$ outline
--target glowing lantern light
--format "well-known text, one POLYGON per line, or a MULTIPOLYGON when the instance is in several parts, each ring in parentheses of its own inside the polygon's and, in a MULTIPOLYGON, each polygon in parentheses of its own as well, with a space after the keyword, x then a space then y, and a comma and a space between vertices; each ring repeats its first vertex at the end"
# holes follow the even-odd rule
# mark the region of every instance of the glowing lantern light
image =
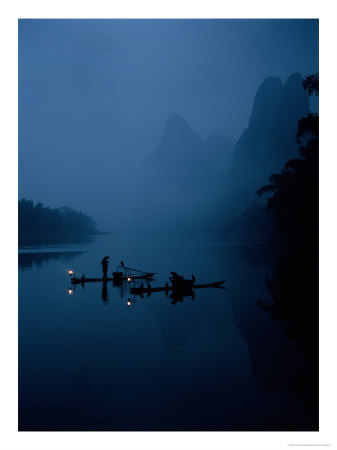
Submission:
POLYGON ((73 293, 73 291, 70 287, 68 291, 69 295, 72 295, 73 293))
POLYGON ((131 282, 131 278, 129 276, 127 279, 128 282, 131 282))
POLYGON ((127 306, 130 306, 131 305, 131 301, 132 300, 128 299, 127 304, 127 306))
POLYGON ((70 276, 74 274, 73 270, 69 270, 68 273, 70 276))

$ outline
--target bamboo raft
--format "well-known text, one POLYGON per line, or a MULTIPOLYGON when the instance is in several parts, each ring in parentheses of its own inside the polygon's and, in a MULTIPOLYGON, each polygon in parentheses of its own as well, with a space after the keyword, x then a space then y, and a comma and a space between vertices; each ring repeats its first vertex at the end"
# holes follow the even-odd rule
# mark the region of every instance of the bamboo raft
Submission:
POLYGON ((78 278, 74 277, 72 278, 71 279, 71 283, 74 284, 78 284, 90 282, 97 282, 112 281, 115 279, 113 278, 78 278))
POLYGON ((129 279, 129 281, 136 280, 144 280, 152 279, 154 274, 155 273, 149 273, 145 275, 128 275, 130 276, 123 275, 120 279, 120 280, 114 277, 102 278, 104 277, 98 278, 92 278, 80 277, 82 278, 72 277, 71 279, 71 283, 74 284, 81 284, 89 282, 98 282, 117 281, 115 282, 122 280, 124 281, 129 279))
POLYGON ((208 288, 212 287, 214 288, 227 289, 221 285, 227 281, 225 280, 222 281, 214 282, 213 283, 189 285, 183 286, 169 286, 169 285, 158 287, 131 287, 129 293, 139 295, 146 293, 158 292, 179 291, 191 290, 195 289, 204 288, 208 288))

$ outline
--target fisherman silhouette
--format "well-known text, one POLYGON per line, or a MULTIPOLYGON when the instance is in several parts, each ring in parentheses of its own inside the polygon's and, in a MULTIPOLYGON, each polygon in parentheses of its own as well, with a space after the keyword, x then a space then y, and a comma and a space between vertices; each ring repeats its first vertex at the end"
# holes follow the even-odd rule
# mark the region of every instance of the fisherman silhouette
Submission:
POLYGON ((140 288, 141 289, 143 289, 144 283, 141 283, 140 288))
POLYGON ((151 289, 151 286, 149 282, 147 282, 147 285, 148 289, 151 289))
POLYGON ((103 279, 105 279, 107 278, 107 274, 109 261, 109 256, 105 256, 102 260, 101 262, 103 275, 103 279))

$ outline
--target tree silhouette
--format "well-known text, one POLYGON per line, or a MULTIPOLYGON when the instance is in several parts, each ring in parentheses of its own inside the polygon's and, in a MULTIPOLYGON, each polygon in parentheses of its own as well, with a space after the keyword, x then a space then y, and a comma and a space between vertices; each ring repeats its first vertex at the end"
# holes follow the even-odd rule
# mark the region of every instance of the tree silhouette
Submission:
MULTIPOLYGON (((267 210, 272 213, 279 223, 280 229, 284 237, 284 245, 276 266, 266 281, 273 300, 272 304, 260 306, 284 322, 285 330, 289 336, 297 341, 300 350, 307 362, 307 368, 299 370, 293 385, 289 386, 290 391, 299 396, 307 406, 317 413, 318 409, 318 374, 319 352, 318 291, 318 234, 319 212, 318 204, 319 184, 319 118, 318 114, 310 114, 300 120, 298 125, 297 140, 300 157, 288 161, 281 173, 270 175, 270 184, 261 188, 257 193, 261 195, 272 192, 267 204, 267 210)), ((307 77, 302 84, 308 95, 318 95, 318 74, 307 77)), ((315 430, 318 426, 318 414, 316 419, 315 430)))
POLYGON ((63 236, 67 235, 80 236, 93 234, 97 234, 97 230, 96 225, 93 219, 87 215, 77 211, 72 208, 68 207, 53 209, 46 207, 40 202, 34 205, 33 201, 22 199, 18 205, 18 215, 19 237, 28 236, 63 236))
MULTIPOLYGON (((279 173, 271 175, 269 179, 270 183, 257 191, 258 196, 268 193, 274 193, 268 200, 267 208, 279 222, 280 229, 288 242, 307 250, 316 258, 318 250, 318 194, 319 132, 319 114, 310 114, 306 117, 301 119, 298 124, 297 141, 299 148, 300 158, 295 158, 288 161, 283 170, 279 173)), ((318 94, 318 74, 307 77, 302 84, 309 95, 318 94)))
POLYGON ((306 91, 310 96, 314 94, 315 95, 319 95, 319 77, 318 73, 314 74, 313 74, 306 77, 303 83, 303 86, 306 91))

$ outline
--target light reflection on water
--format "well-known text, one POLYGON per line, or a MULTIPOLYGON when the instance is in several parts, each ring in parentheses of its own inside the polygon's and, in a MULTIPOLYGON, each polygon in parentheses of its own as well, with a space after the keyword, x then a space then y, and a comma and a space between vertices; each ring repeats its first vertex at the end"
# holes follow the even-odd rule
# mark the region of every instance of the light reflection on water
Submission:
POLYGON ((284 335, 281 325, 257 306, 256 299, 269 299, 264 281, 269 267, 259 255, 259 249, 233 243, 155 239, 104 235, 86 244, 60 245, 53 252, 40 245, 19 255, 19 428, 24 430, 282 430, 287 424, 302 427, 311 425, 312 416, 297 399, 287 393, 283 376, 293 370, 298 357, 293 344, 284 335), (68 270, 89 277, 101 276, 100 260, 106 255, 110 256, 109 274, 123 259, 132 267, 156 273, 152 286, 164 285, 173 270, 190 278, 194 273, 198 284, 226 279, 227 289, 196 289, 194 300, 190 295, 176 302, 162 291, 142 297, 129 295, 130 285, 114 286, 112 282, 71 286, 68 270))

